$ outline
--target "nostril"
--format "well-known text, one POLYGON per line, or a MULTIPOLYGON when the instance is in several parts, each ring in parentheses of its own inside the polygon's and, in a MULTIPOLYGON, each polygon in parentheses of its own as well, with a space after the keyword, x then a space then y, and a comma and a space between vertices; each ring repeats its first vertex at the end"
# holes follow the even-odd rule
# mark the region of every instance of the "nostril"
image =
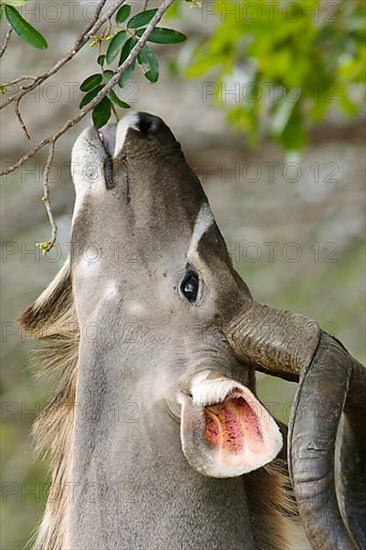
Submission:
POLYGON ((134 120, 134 128, 140 131, 140 133, 148 138, 155 138, 161 145, 168 146, 176 144, 176 141, 174 136, 170 130, 165 124, 160 117, 144 112, 139 112, 135 115, 137 120, 134 120))
POLYGON ((154 119, 152 116, 144 113, 140 113, 140 117, 137 126, 141 133, 145 134, 145 135, 149 133, 149 131, 151 131, 153 125, 154 119))
POLYGON ((155 115, 151 115, 150 113, 139 112, 138 115, 139 119, 136 125, 142 134, 148 135, 149 134, 160 134, 166 127, 164 123, 161 118, 155 115))

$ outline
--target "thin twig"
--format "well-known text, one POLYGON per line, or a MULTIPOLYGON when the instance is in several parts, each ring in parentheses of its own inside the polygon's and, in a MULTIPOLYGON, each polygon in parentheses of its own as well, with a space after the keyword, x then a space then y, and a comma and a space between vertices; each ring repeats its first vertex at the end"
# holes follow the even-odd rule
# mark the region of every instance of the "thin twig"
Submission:
POLYGON ((49 144, 49 151, 47 160, 44 171, 43 180, 43 197, 42 199, 45 205, 51 227, 51 239, 46 243, 41 243, 46 245, 41 247, 43 252, 45 253, 49 252, 54 245, 56 241, 58 228, 56 223, 54 213, 49 198, 49 176, 52 162, 54 157, 55 149, 55 140, 52 140, 49 144))
POLYGON ((12 32, 12 28, 9 26, 2 45, 0 51, 0 58, 3 56, 7 48, 12 32))
POLYGON ((0 175, 6 175, 15 171, 23 164, 31 158, 40 150, 52 141, 56 142, 57 140, 71 128, 80 122, 89 112, 93 110, 95 106, 99 104, 102 99, 109 93, 118 82, 122 74, 135 60, 139 52, 147 41, 150 35, 166 11, 175 0, 165 0, 156 13, 146 28, 143 34, 136 44, 123 64, 119 66, 111 80, 101 89, 97 96, 76 115, 65 123, 63 127, 59 129, 56 133, 44 139, 33 149, 29 151, 14 164, 2 171, 0 175))
POLYGON ((20 82, 23 80, 35 80, 39 77, 32 75, 23 75, 23 76, 15 78, 15 79, 8 82, 2 83, 3 88, 11 86, 20 82))
POLYGON ((19 91, 5 101, 0 106, 0 110, 21 98, 42 84, 43 82, 56 73, 77 54, 90 38, 91 36, 96 34, 100 27, 109 20, 112 16, 125 1, 126 0, 117 0, 110 9, 106 12, 105 16, 99 19, 100 14, 107 0, 101 0, 96 9, 95 13, 91 22, 77 39, 73 47, 64 57, 57 61, 53 67, 43 74, 38 76, 32 84, 25 87, 21 87, 19 91))
POLYGON ((18 99, 15 106, 15 113, 20 124, 28 140, 31 140, 31 138, 24 121, 21 115, 19 107, 20 99, 18 99))
POLYGON ((149 1, 150 0, 144 0, 142 11, 145 11, 147 8, 149 1))

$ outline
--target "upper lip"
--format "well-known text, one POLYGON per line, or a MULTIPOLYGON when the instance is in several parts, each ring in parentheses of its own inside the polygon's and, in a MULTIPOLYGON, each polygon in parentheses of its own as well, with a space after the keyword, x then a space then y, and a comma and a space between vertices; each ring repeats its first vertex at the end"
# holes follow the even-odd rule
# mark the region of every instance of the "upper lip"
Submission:
POLYGON ((110 124, 98 130, 98 134, 102 143, 106 153, 109 157, 113 158, 115 149, 116 139, 116 130, 117 124, 110 124))

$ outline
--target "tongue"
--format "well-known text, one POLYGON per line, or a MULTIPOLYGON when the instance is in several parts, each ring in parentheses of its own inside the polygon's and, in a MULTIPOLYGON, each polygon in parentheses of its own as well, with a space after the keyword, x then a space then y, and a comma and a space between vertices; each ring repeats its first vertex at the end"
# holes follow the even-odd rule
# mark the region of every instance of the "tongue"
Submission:
POLYGON ((186 394, 181 394, 179 400, 181 404, 181 442, 183 452, 191 467, 203 475, 214 477, 235 477, 259 468, 274 459, 282 448, 282 437, 278 427, 273 419, 248 388, 228 378, 221 377, 214 379, 205 379, 193 384, 192 397, 186 394), (205 406, 205 400, 210 402, 205 406), (220 394, 223 399, 221 403, 220 394))
POLYGON ((116 139, 116 124, 110 124, 99 130, 99 133, 103 143, 105 149, 109 156, 113 158, 115 149, 116 139))

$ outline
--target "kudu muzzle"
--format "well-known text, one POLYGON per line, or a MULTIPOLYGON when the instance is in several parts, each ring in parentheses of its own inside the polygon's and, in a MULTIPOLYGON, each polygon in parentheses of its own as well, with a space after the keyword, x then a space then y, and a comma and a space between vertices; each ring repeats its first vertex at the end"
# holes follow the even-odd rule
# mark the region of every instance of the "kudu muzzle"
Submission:
MULTIPOLYGON (((250 375, 254 370, 299 383, 290 421, 288 437, 288 459, 291 478, 301 519, 313 549, 325 550, 366 548, 366 479, 365 470, 366 448, 366 371, 339 342, 320 329, 316 323, 302 315, 255 304, 245 284, 235 272, 199 181, 186 163, 179 146, 169 128, 157 117, 144 113, 130 114, 116 126, 108 126, 99 135, 92 127, 80 137, 74 149, 73 176, 77 195, 73 224, 73 244, 70 262, 53 286, 61 296, 71 276, 77 317, 81 329, 98 310, 103 321, 105 304, 99 296, 107 267, 112 277, 102 294, 111 309, 122 284, 121 315, 138 317, 149 332, 155 330, 161 350, 173 344, 182 358, 186 350, 184 334, 195 322, 207 335, 214 362, 218 356, 227 357, 230 369, 212 368, 206 360, 184 374, 176 372, 176 379, 169 384, 168 408, 173 416, 179 418, 182 450, 192 468, 206 476, 234 477, 263 466, 276 457, 282 447, 282 437, 275 423, 251 391, 250 375), (127 263, 123 257, 112 269, 113 249, 98 266, 83 260, 82 250, 93 240, 107 242, 114 234, 122 234, 130 249, 137 251, 138 261, 127 263), (165 280, 172 293, 164 293, 168 318, 159 317, 159 292, 165 280), (340 480, 335 480, 335 446, 341 418, 340 480), (90 159, 92 155, 104 172, 95 178, 90 159), (141 304, 128 298, 142 294, 141 304), (168 336, 170 329, 176 336, 172 343, 168 336), (87 165, 92 172, 85 178, 87 165), (148 291, 152 284, 156 293, 148 291)), ((23 318, 23 323, 30 332, 42 316, 42 304, 38 302, 23 318)), ((151 374, 152 394, 156 382, 151 374)), ((206 348, 202 344, 201 357, 206 348)))

